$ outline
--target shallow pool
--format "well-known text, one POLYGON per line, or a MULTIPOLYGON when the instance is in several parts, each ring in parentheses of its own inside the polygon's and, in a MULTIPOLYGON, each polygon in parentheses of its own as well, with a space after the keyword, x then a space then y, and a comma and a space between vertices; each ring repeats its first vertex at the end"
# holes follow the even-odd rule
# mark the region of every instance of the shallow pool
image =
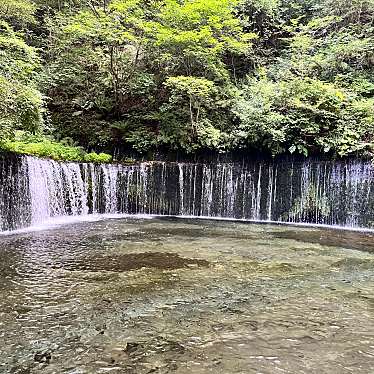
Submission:
POLYGON ((0 237, 0 373, 30 374, 35 373, 57 374, 110 373, 317 373, 374 373, 374 234, 336 230, 204 220, 160 219, 138 219, 126 218, 74 224, 47 230, 0 237))

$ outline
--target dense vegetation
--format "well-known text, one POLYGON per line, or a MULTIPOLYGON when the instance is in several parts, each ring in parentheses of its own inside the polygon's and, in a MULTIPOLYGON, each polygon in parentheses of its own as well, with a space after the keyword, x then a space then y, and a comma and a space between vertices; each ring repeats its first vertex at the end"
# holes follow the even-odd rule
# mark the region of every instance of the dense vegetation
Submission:
POLYGON ((143 153, 155 150, 178 150, 188 153, 211 150, 221 152, 241 150, 272 153, 328 154, 332 156, 374 155, 374 0, 89 0, 2 0, 0 6, 0 143, 4 148, 46 155, 59 147, 63 149, 56 159, 82 151, 68 146, 79 146, 99 152, 132 151, 143 153), (18 132, 36 135, 27 147, 29 134, 21 140, 12 138, 18 132))

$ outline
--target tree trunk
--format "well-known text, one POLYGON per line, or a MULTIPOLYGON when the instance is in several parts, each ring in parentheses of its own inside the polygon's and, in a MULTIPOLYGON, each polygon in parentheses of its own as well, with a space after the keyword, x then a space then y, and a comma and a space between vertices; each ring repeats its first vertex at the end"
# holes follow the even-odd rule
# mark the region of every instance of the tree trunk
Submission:
POLYGON ((119 83, 118 74, 116 66, 115 55, 115 47, 111 45, 110 50, 110 70, 112 77, 112 84, 114 96, 114 105, 115 113, 118 117, 119 113, 119 83))

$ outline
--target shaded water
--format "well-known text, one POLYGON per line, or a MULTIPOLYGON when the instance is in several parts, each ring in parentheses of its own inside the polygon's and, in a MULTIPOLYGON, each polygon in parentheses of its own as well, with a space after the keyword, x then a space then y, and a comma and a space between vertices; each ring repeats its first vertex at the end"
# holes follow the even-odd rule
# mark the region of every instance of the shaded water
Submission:
POLYGON ((63 226, 55 229, 0 237, 0 373, 37 374, 67 373, 71 374, 90 373, 267 373, 374 373, 374 234, 309 228, 246 224, 233 222, 165 219, 117 219, 63 226))

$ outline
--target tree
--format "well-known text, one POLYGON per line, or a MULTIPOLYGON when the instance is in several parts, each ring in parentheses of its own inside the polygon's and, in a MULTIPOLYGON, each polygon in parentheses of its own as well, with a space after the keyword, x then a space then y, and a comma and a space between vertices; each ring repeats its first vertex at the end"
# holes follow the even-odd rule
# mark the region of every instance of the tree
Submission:
POLYGON ((203 77, 220 82, 229 80, 229 68, 235 79, 236 70, 235 63, 235 56, 247 56, 251 51, 251 42, 257 35, 253 33, 245 33, 240 20, 235 17, 234 12, 238 1, 220 0, 189 0, 181 2, 174 0, 167 0, 161 9, 157 22, 153 22, 154 36, 154 45, 159 56, 158 61, 161 68, 171 75, 179 75, 203 77))
MULTIPOLYGON (((60 13, 50 25, 51 41, 47 67, 50 78, 49 96, 54 99, 52 108, 55 126, 59 137, 72 136, 82 142, 88 138, 87 146, 99 145, 92 134, 110 144, 110 138, 117 137, 115 143, 120 144, 122 140, 137 139, 129 133, 140 132, 142 139, 146 132, 160 134, 159 144, 168 144, 167 137, 161 135, 168 133, 169 120, 165 117, 165 108, 171 104, 175 90, 165 90, 171 86, 163 84, 171 78, 183 75, 187 77, 206 79, 221 86, 221 100, 228 94, 232 79, 237 80, 234 56, 244 56, 249 53, 253 34, 245 34, 234 14, 233 2, 191 0, 180 3, 173 1, 160 1, 148 2, 137 0, 120 0, 105 3, 92 3, 74 14, 60 13), (90 128, 85 125, 88 133, 82 132, 82 120, 90 118, 90 128)), ((204 111, 205 121, 212 119, 217 115, 204 111)), ((185 121, 179 125, 185 126, 185 121)))
POLYGON ((21 129, 33 132, 37 131, 42 124, 43 102, 42 94, 37 90, 37 70, 40 69, 40 60, 34 48, 27 45, 22 39, 5 21, 1 21, 0 26, 0 132, 2 140, 11 136, 16 129, 21 129))
POLYGON ((36 20, 34 16, 36 11, 36 5, 32 1, 26 0, 2 0, 0 3, 0 19, 7 22, 12 25, 18 29, 25 28, 28 24, 32 24, 36 22, 36 20))
POLYGON ((365 155, 374 153, 373 107, 374 83, 373 30, 374 4, 371 0, 109 0, 3 0, 0 5, 1 30, 0 81, 2 137, 9 137, 15 129, 25 129, 34 132, 41 128, 43 115, 48 121, 47 134, 70 144, 78 144, 90 149, 111 151, 132 149, 143 153, 155 149, 174 149, 190 152, 213 150, 220 152, 255 149, 276 154, 297 152, 305 155, 327 153, 334 157, 355 154, 365 155), (44 116, 43 100, 49 106, 44 116))
POLYGON ((372 25, 374 5, 371 1, 352 1, 339 0, 338 4, 325 0, 317 0, 293 3, 249 0, 250 8, 256 14, 263 13, 273 22, 255 26, 259 29, 265 26, 274 32, 268 38, 278 37, 276 59, 268 58, 259 61, 258 73, 249 77, 235 108, 235 112, 240 122, 232 136, 233 146, 266 148, 274 154, 287 152, 307 154, 328 152, 342 156, 354 153, 374 153, 373 104, 373 29, 372 25))

